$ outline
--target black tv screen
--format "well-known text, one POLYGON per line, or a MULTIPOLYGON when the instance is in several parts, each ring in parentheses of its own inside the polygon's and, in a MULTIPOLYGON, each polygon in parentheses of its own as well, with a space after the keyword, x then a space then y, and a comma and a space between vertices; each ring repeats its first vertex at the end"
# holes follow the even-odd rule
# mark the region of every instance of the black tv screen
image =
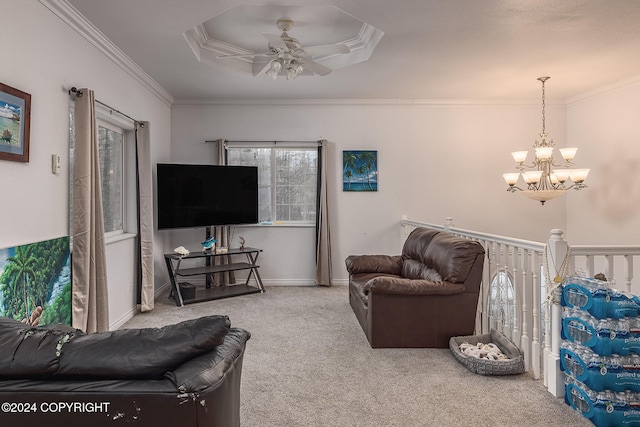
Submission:
POLYGON ((157 164, 157 185, 158 229, 190 228, 223 225, 254 224, 258 222, 258 167, 181 164, 157 164))

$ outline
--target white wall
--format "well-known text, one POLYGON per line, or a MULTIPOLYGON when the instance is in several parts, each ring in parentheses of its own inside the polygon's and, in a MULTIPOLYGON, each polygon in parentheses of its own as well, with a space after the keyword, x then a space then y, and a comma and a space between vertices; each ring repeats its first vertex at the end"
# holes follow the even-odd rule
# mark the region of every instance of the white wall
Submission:
POLYGON ((623 244, 636 245, 640 244, 640 123, 638 115, 640 108, 640 78, 613 86, 568 102, 567 111, 567 138, 569 144, 580 147, 575 161, 591 169, 590 176, 586 182, 589 186, 584 195, 570 194, 568 206, 568 239, 576 244, 623 244))
MULTIPOLYGON (((68 89, 73 86, 94 89, 97 99, 137 119, 151 121, 152 156, 154 162, 169 158, 170 110, 168 104, 161 100, 36 0, 2 2, 3 35, 0 39, 0 51, 2 55, 2 71, 0 79, 3 83, 31 94, 32 98, 31 121, 30 162, 26 164, 0 160, 0 173, 2 208, 0 212, 0 247, 8 247, 68 235, 68 181, 69 101, 68 89), (51 156, 55 152, 62 156, 62 173, 56 176, 51 173, 51 156)), ((117 253, 127 259, 134 260, 130 243, 123 253, 122 246, 108 248, 108 264, 110 316, 112 325, 132 315, 135 305, 133 261, 124 264, 110 254, 117 253)), ((161 257, 157 257, 156 268, 164 268, 161 257)))
MULTIPOLYGON (((507 192, 501 173, 514 169, 510 152, 531 147, 541 130, 540 106, 536 102, 515 104, 446 104, 434 102, 396 103, 392 102, 332 103, 319 101, 318 105, 275 103, 271 105, 173 105, 171 115, 172 161, 190 163, 215 161, 215 146, 203 142, 220 138, 231 140, 308 140, 327 139, 329 143, 329 197, 334 277, 339 284, 347 279, 343 261, 349 254, 368 253, 399 254, 401 242, 399 222, 403 213, 414 219, 442 224, 447 216, 453 216, 457 227, 539 241, 546 241, 550 228, 565 228, 565 203, 561 200, 550 201, 543 207, 537 202, 507 192), (379 191, 375 193, 351 193, 342 191, 342 150, 369 149, 378 150, 379 191)), ((267 283, 312 283, 315 263, 313 230, 258 226, 236 228, 234 234, 245 236, 249 245, 263 249, 260 272, 267 283)), ((565 107, 547 104, 547 130, 560 145, 565 135, 565 107)), ((173 245, 197 245, 202 233, 173 231, 170 238, 173 245)))

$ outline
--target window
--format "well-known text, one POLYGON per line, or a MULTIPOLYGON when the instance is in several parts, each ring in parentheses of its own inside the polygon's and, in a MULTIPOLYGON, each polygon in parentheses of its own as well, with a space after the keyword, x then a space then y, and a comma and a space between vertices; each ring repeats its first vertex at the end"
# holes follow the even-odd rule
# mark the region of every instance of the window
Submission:
POLYGON ((102 186, 102 196, 105 234, 116 232, 120 233, 124 231, 124 131, 121 129, 100 120, 98 120, 98 132, 99 152, 102 186))
POLYGON ((227 148, 227 163, 231 166, 258 166, 259 203, 259 222, 265 222, 295 224, 315 224, 316 218, 318 166, 318 156, 317 147, 297 146, 278 147, 274 146, 251 146, 235 144, 227 148))
POLYGON ((514 326, 516 321, 515 316, 515 304, 517 303, 514 296, 515 292, 511 275, 503 269, 496 273, 491 282, 490 288, 489 307, 490 327, 499 330, 503 330, 506 326, 511 330, 514 326))
MULTIPOLYGON (((102 197, 105 237, 112 237, 124 234, 127 230, 127 223, 130 215, 127 211, 127 197, 131 186, 129 182, 126 158, 131 156, 131 150, 127 143, 127 138, 132 134, 132 129, 128 128, 129 124, 121 123, 105 114, 98 114, 97 122, 98 130, 98 142, 102 188, 102 197)), ((70 111, 70 165, 73 165, 74 158, 73 107, 70 111)), ((73 190, 72 186, 73 178, 72 174, 73 170, 70 167, 70 177, 69 190, 70 194, 69 205, 71 213, 71 208, 73 190)), ((70 232, 72 232, 71 214, 69 216, 70 232)))

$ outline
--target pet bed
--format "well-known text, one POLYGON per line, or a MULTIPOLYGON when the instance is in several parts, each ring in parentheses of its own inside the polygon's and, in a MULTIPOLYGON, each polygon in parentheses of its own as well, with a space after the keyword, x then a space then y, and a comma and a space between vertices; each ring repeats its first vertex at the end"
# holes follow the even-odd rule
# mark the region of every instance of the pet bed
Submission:
POLYGON ((492 329, 490 333, 481 335, 452 337, 449 342, 449 346, 451 351, 458 361, 468 368, 471 372, 482 375, 512 375, 524 373, 524 359, 522 351, 499 331, 492 329), (481 343, 495 343, 508 359, 503 360, 489 360, 466 355, 460 350, 460 345, 465 342, 474 345, 481 343))

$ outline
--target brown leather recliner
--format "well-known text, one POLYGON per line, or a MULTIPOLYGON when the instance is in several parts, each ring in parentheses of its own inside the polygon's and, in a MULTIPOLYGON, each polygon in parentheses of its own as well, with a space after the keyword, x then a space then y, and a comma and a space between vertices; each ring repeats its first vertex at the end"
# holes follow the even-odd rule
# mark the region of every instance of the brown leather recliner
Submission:
POLYGON ((372 348, 447 348, 451 336, 470 335, 474 332, 477 306, 483 269, 485 251, 481 245, 477 242, 447 233, 425 228, 416 228, 407 238, 401 255, 352 255, 346 258, 346 267, 349 274, 349 292, 350 304, 372 348))

